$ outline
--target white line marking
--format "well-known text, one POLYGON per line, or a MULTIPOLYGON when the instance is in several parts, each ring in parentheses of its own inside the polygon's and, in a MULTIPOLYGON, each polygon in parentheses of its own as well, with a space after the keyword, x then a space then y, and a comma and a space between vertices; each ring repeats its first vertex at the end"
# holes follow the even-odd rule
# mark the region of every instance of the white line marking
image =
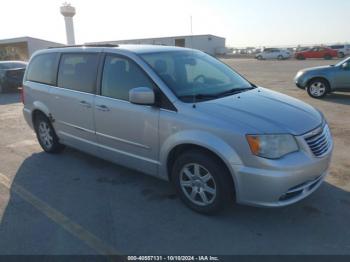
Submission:
POLYGON ((79 239, 96 251, 100 254, 108 256, 121 254, 112 247, 104 242, 96 236, 84 228, 80 225, 71 220, 63 214, 57 210, 53 208, 43 201, 31 193, 23 187, 15 183, 13 183, 4 175, 0 172, 0 185, 2 185, 9 190, 12 191, 22 198, 25 201, 30 204, 47 217, 63 228, 71 234, 79 239))

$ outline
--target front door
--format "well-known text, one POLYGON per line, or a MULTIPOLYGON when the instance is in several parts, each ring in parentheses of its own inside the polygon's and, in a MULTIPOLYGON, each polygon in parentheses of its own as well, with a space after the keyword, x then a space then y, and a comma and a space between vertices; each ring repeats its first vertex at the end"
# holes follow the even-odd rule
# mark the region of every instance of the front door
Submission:
POLYGON ((121 56, 107 54, 105 59, 102 76, 100 95, 96 96, 94 112, 95 116, 97 142, 101 145, 103 157, 149 174, 156 175, 158 170, 158 160, 159 142, 158 133, 159 111, 157 107, 133 104, 129 102, 129 90, 136 87, 146 87, 155 88, 153 82, 149 79, 144 71, 133 61, 128 58, 121 56))
POLYGON ((350 60, 347 61, 349 62, 345 62, 342 66, 341 65, 338 69, 335 76, 335 88, 342 89, 348 89, 350 92, 350 60))

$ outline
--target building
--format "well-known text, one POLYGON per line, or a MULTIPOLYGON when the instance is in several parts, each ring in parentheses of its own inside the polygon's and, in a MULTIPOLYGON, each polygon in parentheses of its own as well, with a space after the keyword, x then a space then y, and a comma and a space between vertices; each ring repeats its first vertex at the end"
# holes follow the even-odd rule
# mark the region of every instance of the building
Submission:
POLYGON ((195 35, 167 37, 155 38, 138 39, 128 40, 108 41, 88 43, 86 44, 144 44, 157 45, 174 46, 192 48, 197 49, 212 55, 223 54, 227 52, 225 45, 226 39, 218 36, 208 34, 206 35, 195 35))
POLYGON ((19 38, 4 39, 0 41, 0 60, 20 60, 27 61, 36 50, 45 49, 49 47, 53 47, 62 46, 63 44, 58 43, 44 40, 30 37, 17 37, 19 38))

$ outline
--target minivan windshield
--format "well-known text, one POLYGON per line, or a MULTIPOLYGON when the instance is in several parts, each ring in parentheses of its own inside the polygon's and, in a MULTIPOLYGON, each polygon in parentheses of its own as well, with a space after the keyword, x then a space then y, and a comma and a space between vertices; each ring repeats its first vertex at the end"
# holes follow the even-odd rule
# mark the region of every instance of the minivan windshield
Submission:
POLYGON ((175 94, 178 98, 185 102, 192 102, 194 99, 199 100, 209 100, 246 91, 255 87, 241 76, 226 65, 218 60, 204 53, 197 51, 185 50, 183 51, 174 51, 142 54, 141 56, 153 69, 175 94))

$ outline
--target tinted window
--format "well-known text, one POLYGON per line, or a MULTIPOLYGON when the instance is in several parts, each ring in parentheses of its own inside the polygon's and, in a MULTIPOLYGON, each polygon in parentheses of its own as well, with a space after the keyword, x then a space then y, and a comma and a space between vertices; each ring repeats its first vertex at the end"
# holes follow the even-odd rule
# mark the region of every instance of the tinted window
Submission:
POLYGON ((98 54, 62 54, 61 60, 59 68, 58 81, 58 86, 61 87, 78 91, 90 93, 94 93, 97 74, 98 60, 98 54))
POLYGON ((145 87, 154 88, 154 84, 147 76, 137 64, 130 60, 125 58, 114 56, 108 56, 107 54, 105 61, 103 73, 102 83, 101 90, 101 95, 118 99, 129 100, 129 90, 136 87, 145 87))
POLYGON ((57 66, 57 62, 58 54, 54 53, 49 53, 47 54, 42 54, 35 57, 34 57, 29 66, 27 74, 27 80, 42 83, 51 85, 55 85, 56 79, 57 66))

